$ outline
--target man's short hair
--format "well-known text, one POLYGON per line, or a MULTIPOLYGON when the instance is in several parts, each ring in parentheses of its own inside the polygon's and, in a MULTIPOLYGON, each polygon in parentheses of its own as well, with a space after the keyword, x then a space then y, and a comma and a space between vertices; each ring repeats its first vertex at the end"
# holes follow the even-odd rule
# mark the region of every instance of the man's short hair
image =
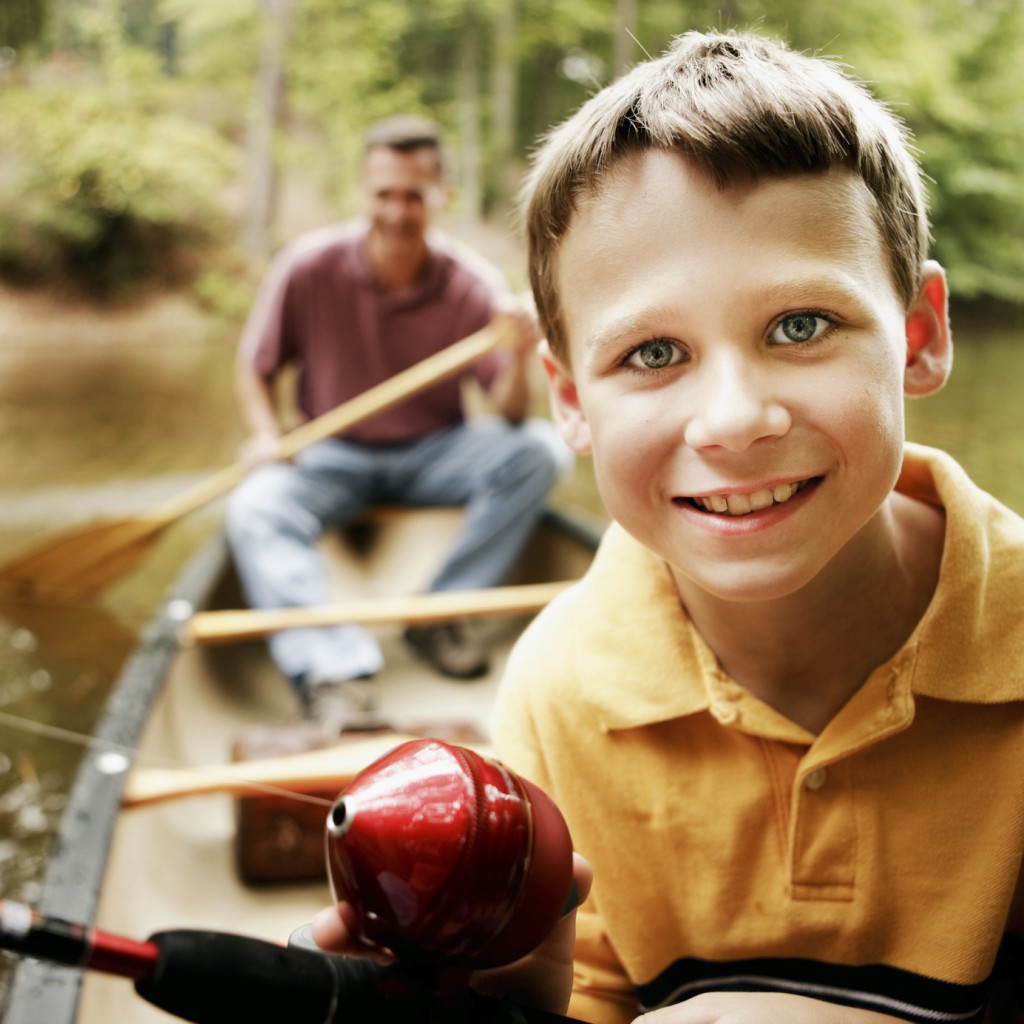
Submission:
POLYGON ((793 52, 784 43, 748 33, 690 33, 678 37, 662 57, 641 64, 587 101, 576 114, 548 135, 537 155, 523 191, 531 282, 541 323, 554 352, 564 357, 568 354, 557 289, 557 251, 581 199, 599 194, 604 176, 622 157, 652 148, 679 152, 702 167, 722 188, 732 181, 846 168, 862 179, 874 200, 874 212, 896 290, 908 311, 916 297, 929 239, 926 199, 920 168, 911 152, 904 124, 834 61, 793 52))
POLYGON ((364 137, 364 154, 377 147, 384 147, 400 152, 411 152, 421 149, 432 149, 437 155, 439 173, 442 169, 443 161, 443 141, 441 129, 436 123, 426 118, 410 115, 396 115, 376 122, 370 126, 364 137))

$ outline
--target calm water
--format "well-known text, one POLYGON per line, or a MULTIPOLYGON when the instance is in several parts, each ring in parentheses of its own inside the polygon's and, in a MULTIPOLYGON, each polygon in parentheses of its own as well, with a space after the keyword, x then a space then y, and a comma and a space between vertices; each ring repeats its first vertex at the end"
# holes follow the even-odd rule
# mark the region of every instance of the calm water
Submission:
MULTIPOLYGON (((0 462, 4 485, 0 495, 0 561, 30 540, 44 539, 70 524, 94 518, 117 518, 179 493, 195 479, 230 462, 240 433, 229 385, 236 329, 211 323, 175 304, 155 314, 106 316, 83 310, 51 315, 42 310, 4 311, 0 292, 0 462)), ((0 604, 0 715, 88 734, 138 630, 197 541, 217 524, 216 509, 175 526, 138 570, 109 592, 101 608, 41 608, 0 604)), ((1016 510, 1024 513, 1024 406, 1018 395, 1024 376, 1024 332, 1018 329, 974 329, 959 323, 956 367, 950 385, 940 395, 908 405, 910 438, 946 448, 964 464, 979 483, 1016 510)), ((78 744, 35 735, 9 717, 0 717, 0 896, 32 902, 37 896, 49 842, 82 751, 78 744)), ((561 493, 564 501, 599 513, 587 463, 561 493)), ((0 1014, 4 1004, 5 963, 0 953, 0 1014)))

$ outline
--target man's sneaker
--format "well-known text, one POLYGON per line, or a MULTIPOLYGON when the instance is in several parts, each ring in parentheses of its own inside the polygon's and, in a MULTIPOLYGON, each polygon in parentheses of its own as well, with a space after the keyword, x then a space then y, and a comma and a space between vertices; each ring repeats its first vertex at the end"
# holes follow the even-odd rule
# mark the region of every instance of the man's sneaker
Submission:
POLYGON ((308 683, 308 709, 310 718, 323 725, 326 730, 339 733, 348 730, 368 730, 382 728, 385 724, 379 713, 376 686, 371 676, 340 681, 321 679, 308 683))
POLYGON ((488 659, 478 642, 471 638, 458 624, 451 623, 432 626, 406 628, 404 635, 405 641, 414 654, 444 675, 458 679, 476 679, 488 672, 488 659))

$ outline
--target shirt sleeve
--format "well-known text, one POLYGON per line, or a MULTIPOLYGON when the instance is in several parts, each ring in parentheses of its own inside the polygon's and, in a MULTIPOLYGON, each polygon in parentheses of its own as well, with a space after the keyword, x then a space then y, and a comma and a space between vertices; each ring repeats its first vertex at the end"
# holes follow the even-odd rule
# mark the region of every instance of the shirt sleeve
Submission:
POLYGON ((261 284, 243 330, 238 357, 248 364, 264 379, 272 379, 282 367, 295 360, 297 352, 295 345, 295 331, 289 329, 290 319, 289 314, 290 300, 293 292, 292 277, 295 262, 292 250, 286 247, 272 262, 261 284))

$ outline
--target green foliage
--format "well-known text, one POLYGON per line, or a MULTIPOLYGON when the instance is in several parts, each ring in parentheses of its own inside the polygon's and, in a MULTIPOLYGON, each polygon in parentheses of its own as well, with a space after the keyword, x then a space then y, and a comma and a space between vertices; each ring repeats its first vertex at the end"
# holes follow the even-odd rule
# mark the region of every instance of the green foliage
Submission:
POLYGON ((902 84, 907 118, 914 130, 924 168, 934 182, 931 188, 934 254, 948 268, 952 292, 960 299, 992 298, 1019 304, 1024 302, 1024 152, 1020 142, 1024 124, 1024 97, 1015 85, 1024 31, 1024 10, 1017 3, 975 5, 969 23, 948 22, 940 24, 946 46, 921 55, 914 75, 902 84))
POLYGON ((237 259, 222 255, 218 260, 211 262, 197 274, 192 284, 192 290, 201 305, 210 312, 228 321, 239 322, 245 319, 255 298, 259 282, 255 266, 237 259))
POLYGON ((47 11, 47 6, 43 0, 1 0, 0 5, 0 47, 8 47, 16 51, 38 41, 43 33, 47 11))
POLYGON ((0 116, 0 266, 8 276, 27 281, 79 280, 100 291, 121 290, 151 279, 178 280, 187 274, 197 248, 212 241, 221 220, 219 201, 231 162, 223 143, 208 130, 177 115, 152 111, 118 98, 108 88, 6 89, 0 116))
POLYGON ((372 6, 357 0, 305 0, 300 5, 294 26, 289 67, 289 98, 304 126, 316 124, 322 133, 324 158, 322 168, 328 192, 342 205, 348 204, 355 189, 363 131, 373 120, 400 112, 415 112, 440 116, 423 101, 424 83, 414 64, 402 61, 403 44, 413 32, 414 7, 400 0, 376 0, 372 6))
MULTIPOLYGON (((957 297, 1024 302, 1024 96, 1017 83, 1024 46, 1024 3, 1019 0, 857 0, 828 4, 794 0, 635 0, 636 24, 623 28, 617 0, 293 0, 0 0, 0 32, 17 14, 22 34, 45 33, 39 12, 51 11, 50 47, 74 53, 103 84, 79 95, 0 87, 0 268, 35 274, 61 267, 138 275, 169 264, 151 257, 156 244, 184 253, 227 206, 223 199, 226 138, 241 158, 258 104, 261 57, 275 40, 284 50, 284 117, 274 137, 275 162, 346 210, 353 207, 363 129, 377 117, 401 111, 429 113, 446 127, 452 151, 466 156, 479 139, 480 192, 499 209, 507 205, 528 155, 542 135, 613 78, 623 36, 634 35, 630 60, 660 54, 673 36, 691 29, 744 27, 784 37, 797 49, 825 53, 848 64, 905 117, 914 134, 931 187, 936 256, 946 265, 957 297), (476 81, 463 59, 468 51, 480 56, 476 81), (494 73, 507 51, 513 58, 512 75, 494 73), (508 152, 507 111, 514 112, 513 152, 508 152), (515 37, 498 34, 512 12, 515 37)), ((202 279, 210 300, 229 309, 239 302, 223 268, 202 279)), ((28 83, 22 59, 17 72, 28 83)))
POLYGON ((1018 0, 854 0, 841 4, 809 4, 801 0, 735 0, 729 5, 651 0, 642 4, 645 43, 654 53, 663 49, 668 37, 689 28, 726 27, 749 28, 785 38, 794 48, 827 54, 845 63, 908 122, 929 184, 935 257, 946 266, 953 295, 961 299, 993 299, 1023 305, 1024 299, 1024 96, 1019 87, 1019 67, 1024 54, 1024 5, 1018 0))

